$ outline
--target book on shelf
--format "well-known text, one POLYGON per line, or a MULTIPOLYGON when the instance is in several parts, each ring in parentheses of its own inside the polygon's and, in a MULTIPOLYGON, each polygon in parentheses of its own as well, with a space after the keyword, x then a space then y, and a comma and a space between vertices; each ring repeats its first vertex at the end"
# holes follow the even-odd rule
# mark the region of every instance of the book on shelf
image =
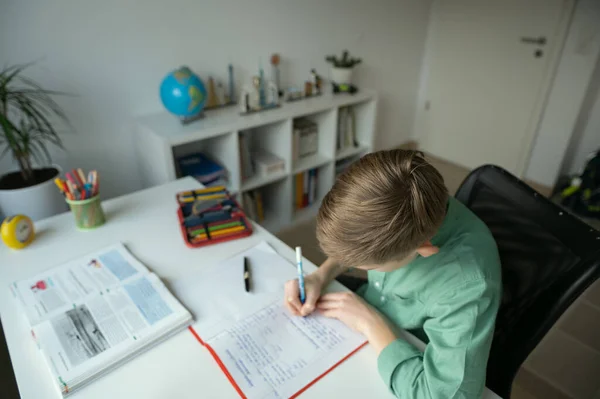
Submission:
POLYGON ((259 223, 264 222, 264 210, 263 197, 261 191, 258 189, 256 189, 251 191, 243 193, 242 197, 243 207, 249 217, 253 220, 259 223))
POLYGON ((318 125, 312 121, 306 118, 300 118, 293 121, 293 134, 292 147, 293 160, 296 161, 301 158, 315 154, 318 150, 318 125))
POLYGON ((295 175, 294 194, 295 209, 302 209, 314 204, 317 198, 318 169, 312 169, 295 175))
POLYGON ((10 287, 13 295, 17 300, 31 329, 31 334, 41 351, 58 390, 66 396, 137 355, 185 328, 192 322, 192 316, 167 289, 160 279, 130 254, 122 244, 116 244, 53 268, 27 279, 14 282, 10 287))
POLYGON ((208 187, 219 185, 227 185, 227 170, 217 162, 211 159, 202 153, 197 153, 184 156, 178 158, 179 169, 182 176, 191 176, 204 185, 208 187))
POLYGON ((242 131, 244 132, 239 132, 238 137, 240 162, 241 176, 242 180, 246 180, 254 175, 254 165, 252 161, 252 149, 250 133, 249 131, 242 131))
POLYGON ((336 149, 339 151, 343 150, 347 148, 358 147, 358 142, 356 138, 356 128, 354 111, 352 107, 344 107, 339 109, 338 118, 338 126, 336 142, 336 149))

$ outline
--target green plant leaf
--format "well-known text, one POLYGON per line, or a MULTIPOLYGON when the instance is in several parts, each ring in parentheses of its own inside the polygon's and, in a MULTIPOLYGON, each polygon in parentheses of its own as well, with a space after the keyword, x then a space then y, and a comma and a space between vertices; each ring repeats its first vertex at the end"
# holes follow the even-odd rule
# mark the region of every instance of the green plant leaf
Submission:
POLYGON ((8 66, 0 70, 0 146, 4 147, 2 151, 2 157, 10 151, 20 166, 22 175, 26 179, 33 179, 33 172, 31 162, 32 157, 39 165, 51 163, 51 157, 46 145, 51 144, 60 148, 64 148, 60 137, 51 121, 56 117, 62 122, 72 128, 66 115, 58 103, 54 100, 53 96, 70 95, 63 92, 44 89, 36 82, 26 77, 22 76, 22 72, 33 63, 8 66))

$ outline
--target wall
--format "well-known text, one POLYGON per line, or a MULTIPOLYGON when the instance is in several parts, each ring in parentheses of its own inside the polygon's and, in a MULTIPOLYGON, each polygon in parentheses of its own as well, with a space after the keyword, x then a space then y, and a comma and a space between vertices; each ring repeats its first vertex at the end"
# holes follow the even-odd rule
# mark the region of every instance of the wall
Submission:
POLYGON ((561 170, 561 174, 574 174, 580 172, 586 163, 586 159, 591 152, 600 150, 600 57, 599 57, 593 77, 585 100, 573 133, 561 170))
POLYGON ((600 52, 600 3, 596 0, 579 0, 576 7, 552 88, 550 93, 545 111, 537 133, 528 168, 525 174, 526 178, 546 186, 552 186, 559 174, 563 158, 568 146, 587 92, 589 83, 600 52))
MULTIPOLYGON (((56 152, 55 161, 64 167, 98 168, 102 176, 104 195, 109 197, 133 191, 140 188, 130 124, 134 116, 163 109, 158 97, 158 86, 165 73, 184 63, 203 76, 225 77, 227 63, 234 63, 239 83, 251 73, 255 74, 260 60, 267 71, 271 52, 279 52, 283 60, 282 83, 300 85, 307 77, 312 66, 327 77, 328 69, 323 56, 346 48, 364 59, 357 73, 357 84, 379 91, 378 133, 376 145, 380 148, 398 145, 409 137, 414 115, 419 74, 431 1, 390 0, 366 1, 359 0, 257 1, 232 0, 192 1, 142 0, 125 2, 113 0, 82 2, 73 0, 37 1, 0 0, 0 65, 38 60, 27 74, 46 87, 73 92, 79 96, 60 100, 76 129, 76 134, 65 134, 67 153, 56 152)), ((10 160, 6 158, 0 162, 0 174, 10 169, 10 160)))

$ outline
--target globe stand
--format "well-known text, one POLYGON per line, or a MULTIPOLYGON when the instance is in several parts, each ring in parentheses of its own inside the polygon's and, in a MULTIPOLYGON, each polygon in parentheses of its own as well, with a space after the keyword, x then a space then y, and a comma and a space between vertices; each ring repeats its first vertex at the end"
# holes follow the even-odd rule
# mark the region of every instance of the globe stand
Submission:
POLYGON ((180 117, 180 122, 181 120, 182 125, 186 125, 196 121, 204 118, 205 116, 205 112, 203 111, 198 114, 193 116, 185 117, 180 117))

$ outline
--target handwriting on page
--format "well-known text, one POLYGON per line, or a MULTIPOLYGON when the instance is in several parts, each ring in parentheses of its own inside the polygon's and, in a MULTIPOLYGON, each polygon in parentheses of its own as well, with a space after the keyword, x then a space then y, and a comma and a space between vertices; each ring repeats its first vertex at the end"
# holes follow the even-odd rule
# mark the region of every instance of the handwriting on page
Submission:
MULTIPOLYGON (((310 366, 322 360, 341 346, 347 348, 347 338, 343 335, 346 330, 340 328, 336 321, 317 316, 303 318, 291 316, 279 303, 274 303, 239 322, 233 327, 208 342, 220 356, 223 362, 244 393, 248 398, 257 399, 287 397, 297 384, 289 383, 298 377, 299 387, 304 386, 309 375, 305 373, 310 366)), ((337 361, 348 353, 334 354, 337 361)))

